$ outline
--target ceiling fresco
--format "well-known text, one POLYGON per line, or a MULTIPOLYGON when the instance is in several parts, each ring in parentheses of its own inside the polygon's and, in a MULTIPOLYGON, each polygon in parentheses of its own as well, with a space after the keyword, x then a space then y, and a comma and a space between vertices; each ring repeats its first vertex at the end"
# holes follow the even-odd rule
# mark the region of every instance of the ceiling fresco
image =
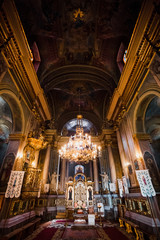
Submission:
POLYGON ((16 5, 31 49, 33 54, 33 63, 40 82, 45 92, 52 111, 53 118, 58 122, 65 116, 65 112, 73 112, 71 119, 76 118, 77 100, 77 89, 81 89, 81 108, 83 112, 91 113, 102 123, 111 97, 120 77, 120 70, 119 65, 124 65, 123 60, 124 53, 129 43, 141 4, 141 0, 64 0, 15 0, 16 5))

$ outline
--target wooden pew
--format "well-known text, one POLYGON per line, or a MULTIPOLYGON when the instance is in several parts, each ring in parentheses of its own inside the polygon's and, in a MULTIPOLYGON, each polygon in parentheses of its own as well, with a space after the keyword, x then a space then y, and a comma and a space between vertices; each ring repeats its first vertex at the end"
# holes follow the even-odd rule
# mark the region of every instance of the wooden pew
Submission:
POLYGON ((41 218, 37 218, 35 219, 31 222, 25 225, 24 226, 17 229, 5 235, 1 238, 0 239, 1 240, 21 240, 25 239, 28 235, 28 233, 31 234, 38 226, 41 220, 41 218))
POLYGON ((134 232, 136 236, 136 240, 144 240, 144 236, 142 231, 140 229, 138 225, 122 217, 119 217, 120 228, 121 227, 125 227, 126 232, 129 233, 133 233, 133 230, 131 229, 134 229, 134 232))

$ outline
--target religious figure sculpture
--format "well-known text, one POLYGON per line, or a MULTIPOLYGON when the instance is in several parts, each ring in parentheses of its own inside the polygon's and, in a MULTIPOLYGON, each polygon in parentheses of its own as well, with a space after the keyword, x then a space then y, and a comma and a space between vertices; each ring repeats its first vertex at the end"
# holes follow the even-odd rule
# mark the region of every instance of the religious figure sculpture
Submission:
POLYGON ((106 172, 103 173, 105 174, 100 174, 102 177, 102 184, 104 192, 105 190, 109 190, 109 182, 108 182, 109 180, 108 176, 106 172))
POLYGON ((57 175, 55 171, 51 176, 51 182, 50 187, 51 191, 56 191, 57 177, 57 175))

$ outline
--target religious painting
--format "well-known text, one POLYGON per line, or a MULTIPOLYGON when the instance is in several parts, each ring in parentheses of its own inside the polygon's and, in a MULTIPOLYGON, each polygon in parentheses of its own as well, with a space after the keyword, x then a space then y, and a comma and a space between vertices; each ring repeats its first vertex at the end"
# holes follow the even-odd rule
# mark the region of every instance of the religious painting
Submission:
POLYGON ((75 168, 75 174, 80 173, 84 173, 84 166, 80 165, 76 165, 75 168))
POLYGON ((70 187, 68 189, 68 200, 73 200, 73 189, 74 188, 70 187))
POLYGON ((89 214, 94 214, 94 207, 92 206, 93 207, 89 207, 88 210, 89 214))
POLYGON ((128 167, 129 174, 132 174, 133 173, 132 166, 130 164, 128 167))
POLYGON ((145 159, 146 166, 149 171, 150 176, 152 180, 153 185, 158 186, 159 186, 160 182, 159 174, 158 173, 154 160, 153 156, 148 152, 145 152, 144 157, 144 161, 145 159))
POLYGON ((35 150, 27 144, 24 149, 23 151, 23 155, 26 163, 27 162, 30 163, 28 162, 32 163, 34 161, 35 157, 35 150))
POLYGON ((129 178, 131 186, 134 186, 136 179, 134 174, 133 171, 132 165, 131 164, 129 165, 128 166, 129 178))
POLYGON ((139 165, 137 160, 134 161, 135 170, 139 170, 139 165))
POLYGON ((33 200, 30 200, 29 205, 29 209, 34 209, 35 203, 35 199, 31 199, 33 200))
POLYGON ((129 191, 127 179, 124 175, 122 178, 122 180, 125 194, 129 194, 129 191))
POLYGON ((88 198, 89 202, 91 200, 93 200, 93 197, 92 194, 93 196, 92 192, 92 188, 90 187, 88 187, 88 198))
POLYGON ((115 192, 116 190, 116 184, 114 183, 109 183, 109 187, 111 192, 115 192))
POLYGON ((49 192, 49 184, 44 184, 44 192, 47 193, 49 192))
POLYGON ((120 197, 123 197, 123 184, 121 179, 117 179, 118 183, 119 193, 120 197))
POLYGON ((41 207, 44 205, 44 200, 42 199, 38 199, 38 206, 41 207))
POLYGON ((28 201, 22 201, 20 204, 20 211, 24 213, 27 209, 28 207, 28 201))
POLYGON ((10 215, 14 215, 14 216, 18 214, 19 212, 20 204, 20 200, 19 200, 12 202, 12 203, 10 211, 10 215))
POLYGON ((3 198, 4 200, 4 195, 0 195, 0 209, 2 208, 3 198))
POLYGON ((8 182, 11 172, 12 168, 14 163, 15 157, 14 153, 10 153, 5 157, 4 161, 1 174, 0 180, 1 184, 2 182, 3 184, 8 182))
POLYGON ((75 176, 75 180, 77 181, 78 180, 85 180, 85 177, 81 174, 79 174, 75 176))

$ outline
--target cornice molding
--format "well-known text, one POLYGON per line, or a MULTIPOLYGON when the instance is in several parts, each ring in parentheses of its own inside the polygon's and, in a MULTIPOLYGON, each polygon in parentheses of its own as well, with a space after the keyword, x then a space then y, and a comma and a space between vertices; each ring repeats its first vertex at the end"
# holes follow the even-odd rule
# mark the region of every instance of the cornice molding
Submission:
MULTIPOLYGON (((61 82, 65 81, 65 78, 73 78, 75 75, 77 80, 78 77, 85 76, 90 76, 92 77, 91 79, 93 82, 93 77, 98 79, 103 79, 103 80, 105 84, 110 80, 112 79, 114 83, 115 86, 116 82, 111 74, 108 72, 93 66, 79 65, 67 65, 69 66, 64 66, 57 69, 55 69, 51 70, 44 75, 42 77, 41 82, 44 82, 44 86, 47 84, 48 87, 51 81, 52 82, 52 86, 56 86, 57 82, 59 85, 59 81, 61 82)), ((100 82, 99 84, 101 84, 100 82)))
POLYGON ((17 141, 24 140, 26 136, 23 134, 19 133, 15 133, 13 134, 9 134, 9 141, 17 141))
POLYGON ((143 133, 136 133, 138 134, 134 134, 133 137, 135 139, 137 139, 143 141, 147 141, 151 142, 152 141, 150 135, 143 133))

